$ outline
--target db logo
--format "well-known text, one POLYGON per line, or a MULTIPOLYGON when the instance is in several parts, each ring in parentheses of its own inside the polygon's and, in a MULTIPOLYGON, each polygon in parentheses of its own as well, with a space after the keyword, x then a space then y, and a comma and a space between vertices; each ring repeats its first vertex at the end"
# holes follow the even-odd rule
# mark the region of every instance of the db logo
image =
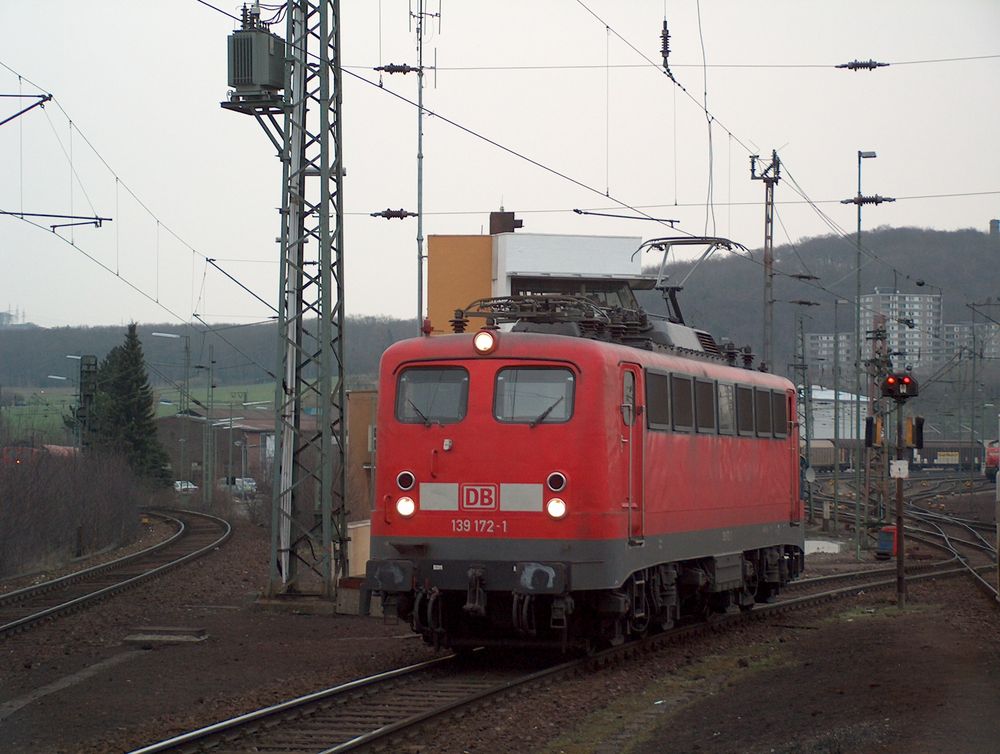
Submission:
POLYGON ((460 490, 461 510, 498 510, 498 487, 494 484, 462 484, 460 490))

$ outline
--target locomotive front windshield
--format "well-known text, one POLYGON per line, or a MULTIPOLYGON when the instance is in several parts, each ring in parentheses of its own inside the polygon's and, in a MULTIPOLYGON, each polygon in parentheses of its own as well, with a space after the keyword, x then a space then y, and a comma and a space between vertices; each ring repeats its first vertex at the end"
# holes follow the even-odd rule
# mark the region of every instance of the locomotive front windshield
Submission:
POLYGON ((421 423, 429 425, 433 422, 444 424, 460 422, 466 415, 468 399, 469 376, 467 371, 460 367, 441 367, 437 368, 410 368, 403 371, 398 379, 395 410, 397 420, 404 423, 421 423))
POLYGON ((574 376, 570 370, 562 368, 532 368, 503 368, 497 373, 494 404, 494 417, 503 422, 536 424, 566 422, 572 417, 574 397, 574 376))

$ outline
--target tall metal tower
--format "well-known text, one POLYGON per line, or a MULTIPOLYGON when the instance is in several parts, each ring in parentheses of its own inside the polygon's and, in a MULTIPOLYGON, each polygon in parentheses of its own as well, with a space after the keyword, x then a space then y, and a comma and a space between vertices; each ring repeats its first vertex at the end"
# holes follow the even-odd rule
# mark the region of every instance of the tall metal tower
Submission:
POLYGON ((284 8, 286 31, 284 41, 269 32, 256 7, 243 11, 243 28, 229 37, 230 96, 222 107, 254 115, 278 150, 282 165, 281 251, 278 314, 278 376, 275 393, 276 423, 272 507, 272 532, 269 595, 306 594, 333 597, 339 577, 348 575, 346 512, 344 349, 343 332, 344 312, 340 20, 340 0, 289 0, 284 8))
POLYGON ((756 169, 758 155, 751 155, 751 180, 762 180, 765 184, 765 227, 764 250, 764 274, 765 278, 764 291, 763 356, 762 361, 773 371, 773 312, 774 308, 773 289, 773 230, 774 186, 780 179, 780 161, 775 150, 772 150, 772 161, 758 176, 756 169))

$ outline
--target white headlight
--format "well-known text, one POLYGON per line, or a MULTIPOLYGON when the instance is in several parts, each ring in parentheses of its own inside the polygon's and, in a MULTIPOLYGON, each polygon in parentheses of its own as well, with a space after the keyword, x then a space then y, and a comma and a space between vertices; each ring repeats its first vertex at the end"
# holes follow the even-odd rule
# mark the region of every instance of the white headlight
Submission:
POLYGON ((473 343, 475 351, 482 355, 491 353, 496 348, 496 336, 494 332, 489 330, 480 330, 474 337, 473 343))
POLYGON ((546 508, 547 512, 552 518, 559 519, 565 516, 567 509, 566 503, 561 498, 553 498, 547 501, 546 508))
POLYGON ((396 509, 399 514, 404 517, 408 517, 414 514, 416 508, 414 500, 406 495, 396 500, 396 509))

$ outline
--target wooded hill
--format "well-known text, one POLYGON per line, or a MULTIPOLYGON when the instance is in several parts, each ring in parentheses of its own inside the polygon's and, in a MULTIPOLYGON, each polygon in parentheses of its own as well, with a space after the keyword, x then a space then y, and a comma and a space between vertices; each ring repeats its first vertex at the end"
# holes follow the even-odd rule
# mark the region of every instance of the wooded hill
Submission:
MULTIPOLYGON (((909 228, 880 228, 863 234, 862 292, 871 292, 875 286, 909 292, 942 293, 946 323, 972 321, 969 303, 993 303, 980 309, 1000 322, 1000 240, 973 229, 949 232, 909 228)), ((806 331, 833 332, 833 302, 837 296, 852 302, 839 308, 840 330, 853 331, 856 250, 853 237, 822 236, 775 248, 775 357, 772 371, 786 375, 794 354, 794 328, 797 314, 807 316, 806 331), (792 300, 812 300, 821 305, 807 308, 787 303, 792 300), (804 282, 789 276, 799 274, 816 275, 817 281, 804 282)), ((208 345, 213 343, 217 386, 271 381, 267 371, 274 371, 276 346, 273 323, 246 326, 217 326, 212 332, 167 324, 140 325, 138 329, 153 386, 183 380, 184 341, 150 337, 153 331, 190 335, 192 367, 208 364, 208 345)), ((719 253, 696 269, 679 298, 687 323, 711 331, 718 341, 728 340, 762 351, 763 283, 762 251, 758 249, 748 255, 719 253)), ((26 325, 0 329, 0 389, 54 385, 47 374, 75 377, 76 362, 66 359, 66 354, 93 354, 101 358, 121 341, 125 327, 38 328, 26 325)), ((390 343, 417 334, 416 322, 379 317, 349 317, 345 327, 346 364, 350 386, 369 385, 373 381, 381 353, 390 343)), ((663 304, 652 291, 641 298, 650 311, 663 312, 663 304)), ((671 279, 680 280, 692 266, 689 262, 670 264, 671 279)), ((192 368, 192 386, 204 383, 203 371, 192 368)), ((659 262, 651 254, 646 261, 651 265, 659 262)))
MULTIPOLYGON (((219 325, 210 330, 166 324, 142 324, 136 328, 145 354, 151 384, 155 387, 171 383, 180 384, 184 377, 184 340, 154 337, 151 332, 171 333, 190 337, 191 390, 207 381, 203 367, 208 365, 210 344, 214 352, 214 383, 218 386, 273 382, 268 372, 274 373, 277 348, 274 323, 247 326, 219 325)), ((60 375, 75 379, 79 361, 67 359, 67 355, 94 354, 100 359, 121 342, 127 327, 65 327, 48 329, 25 325, 0 329, 0 390, 57 385, 47 375, 60 375)), ((351 386, 373 383, 382 351, 394 342, 417 334, 416 322, 379 317, 350 317, 345 325, 345 360, 351 386)))
MULTIPOLYGON (((1000 322, 1000 239, 975 230, 947 232, 912 228, 880 228, 862 234, 862 295, 876 288, 912 293, 941 294, 945 323, 971 322, 974 314, 967 304, 992 301, 992 317, 1000 322)), ((838 321, 841 332, 854 332, 856 269, 855 237, 822 236, 775 248, 774 310, 775 372, 786 374, 788 365, 793 359, 797 315, 804 315, 806 332, 834 332, 834 299, 847 299, 850 303, 839 307, 838 321), (802 307, 788 302, 796 300, 814 301, 820 306, 802 307), (814 281, 800 281, 791 275, 810 275, 819 278, 814 281)), ((729 340, 741 346, 749 344, 758 355, 763 345, 763 253, 759 248, 748 255, 736 253, 715 254, 695 271, 679 298, 687 322, 713 333, 718 341, 729 340)), ((688 262, 669 265, 671 279, 680 281, 692 266, 688 262)), ((655 294, 644 294, 643 303, 652 311, 663 312, 655 294)), ((978 307, 989 314, 991 307, 978 307)), ((985 321, 980 313, 977 322, 985 321)))

